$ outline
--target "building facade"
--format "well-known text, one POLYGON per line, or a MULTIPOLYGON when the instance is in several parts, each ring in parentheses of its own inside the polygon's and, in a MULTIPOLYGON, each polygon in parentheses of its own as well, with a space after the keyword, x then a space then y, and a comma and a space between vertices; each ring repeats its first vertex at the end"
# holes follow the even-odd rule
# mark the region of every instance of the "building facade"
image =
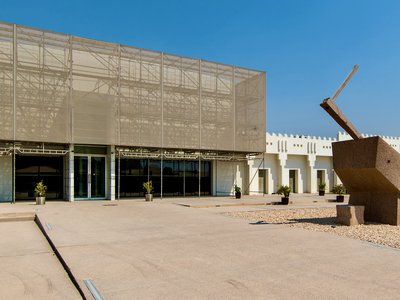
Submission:
POLYGON ((143 196, 142 182, 152 180, 155 187, 155 196, 180 196, 225 195, 231 193, 234 184, 245 186, 248 180, 247 155, 265 152, 266 72, 218 63, 42 30, 14 24, 0 23, 0 201, 28 200, 34 198, 33 190, 36 182, 42 179, 48 187, 47 198, 68 200, 109 199, 143 196))
MULTIPOLYGON (((266 152, 262 155, 253 156, 248 160, 249 168, 249 176, 250 180, 248 189, 250 194, 270 194, 275 193, 280 185, 289 185, 294 193, 317 193, 319 183, 325 183, 327 192, 331 190, 334 185, 341 183, 333 168, 332 142, 348 140, 352 139, 347 133, 339 132, 337 138, 316 137, 299 135, 293 135, 271 134, 267 133, 266 138, 266 152)), ((382 136, 383 139, 396 150, 400 153, 400 138, 396 137, 382 136)), ((369 135, 364 135, 364 137, 369 137, 369 135)))

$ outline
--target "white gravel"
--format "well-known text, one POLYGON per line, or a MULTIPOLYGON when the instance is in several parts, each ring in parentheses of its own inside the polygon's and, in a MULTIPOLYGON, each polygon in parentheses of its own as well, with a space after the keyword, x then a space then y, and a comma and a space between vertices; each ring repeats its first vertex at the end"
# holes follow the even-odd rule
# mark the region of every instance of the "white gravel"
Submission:
POLYGON ((336 223, 336 208, 298 208, 296 209, 272 209, 256 211, 238 212, 229 212, 223 214, 235 217, 243 218, 253 222, 265 222, 271 224, 286 224, 287 226, 301 228, 308 230, 331 233, 378 244, 400 249, 400 226, 395 226, 372 223, 367 223, 363 225, 349 226, 340 225, 336 223))

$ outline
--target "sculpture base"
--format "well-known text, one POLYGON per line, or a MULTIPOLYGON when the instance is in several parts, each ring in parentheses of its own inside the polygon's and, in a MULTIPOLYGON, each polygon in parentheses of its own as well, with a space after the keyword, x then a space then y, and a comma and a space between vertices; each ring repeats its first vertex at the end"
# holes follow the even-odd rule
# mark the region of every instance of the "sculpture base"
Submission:
POLYGON ((337 223, 349 226, 356 225, 364 224, 364 206, 344 205, 338 205, 336 206, 337 212, 337 223))

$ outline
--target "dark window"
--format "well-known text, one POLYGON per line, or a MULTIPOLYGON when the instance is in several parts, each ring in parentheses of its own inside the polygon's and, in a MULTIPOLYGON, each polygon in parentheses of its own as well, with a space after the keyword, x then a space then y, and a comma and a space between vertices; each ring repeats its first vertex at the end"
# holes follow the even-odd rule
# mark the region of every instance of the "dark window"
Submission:
POLYGON ((48 199, 63 199, 63 157, 24 156, 16 155, 16 174, 15 178, 16 182, 15 192, 16 191, 16 200, 31 200, 35 199, 34 191, 36 183, 43 180, 44 184, 48 187, 46 197, 48 199))
MULTIPOLYGON (((120 179, 118 173, 118 167, 119 161, 117 158, 116 163, 116 194, 118 197, 118 185, 120 180, 120 197, 144 197, 144 192, 142 183, 152 179, 154 190, 153 194, 156 196, 161 196, 161 163, 163 171, 163 196, 197 196, 199 193, 199 161, 165 160, 139 159, 120 159, 120 179)), ((201 161, 200 185, 201 195, 211 195, 211 163, 207 161, 201 161)))

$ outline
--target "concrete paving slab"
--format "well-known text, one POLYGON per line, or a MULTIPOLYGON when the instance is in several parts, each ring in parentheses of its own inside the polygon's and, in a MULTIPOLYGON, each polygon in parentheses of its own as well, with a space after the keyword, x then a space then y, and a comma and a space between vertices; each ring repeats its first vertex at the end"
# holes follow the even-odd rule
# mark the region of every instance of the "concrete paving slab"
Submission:
POLYGON ((400 251, 338 236, 275 225, 254 226, 243 220, 225 216, 218 213, 218 209, 193 209, 165 202, 147 202, 120 201, 111 206, 104 202, 48 203, 40 210, 41 221, 51 224, 52 228, 48 232, 84 290, 83 279, 91 278, 106 299, 359 299, 397 299, 400 292, 400 251))
POLYGON ((35 217, 35 213, 33 212, 13 212, 11 213, 0 213, 0 222, 7 222, 26 221, 33 221, 35 217))
POLYGON ((0 229, 0 299, 81 299, 80 295, 70 281, 66 273, 51 250, 49 246, 34 222, 0 222, 0 229))

